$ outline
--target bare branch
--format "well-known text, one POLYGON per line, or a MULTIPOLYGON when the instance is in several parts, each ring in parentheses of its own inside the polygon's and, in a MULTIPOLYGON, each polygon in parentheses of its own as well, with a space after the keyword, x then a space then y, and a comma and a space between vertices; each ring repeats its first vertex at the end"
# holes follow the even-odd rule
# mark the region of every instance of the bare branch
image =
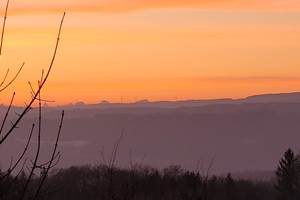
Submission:
POLYGON ((6 73, 0 85, 0 89, 1 88, 3 84, 4 84, 6 80, 10 70, 8 68, 6 72, 6 73))
POLYGON ((2 55, 2 51, 4 38, 5 27, 6 23, 8 10, 9 4, 9 0, 7 0, 7 2, 4 16, 2 30, 1 36, 0 51, 0 55, 2 55))
POLYGON ((117 155, 117 154, 119 147, 119 146, 124 135, 124 129, 123 129, 121 134, 119 138, 115 144, 114 147, 109 163, 109 167, 112 168, 114 168, 115 163, 117 155))
POLYGON ((5 125, 6 121, 11 109, 15 96, 15 91, 12 96, 11 100, 6 113, 2 122, 0 130, 0 136, 2 132, 5 125))
POLYGON ((35 101, 37 99, 38 95, 46 82, 52 69, 56 56, 59 44, 60 37, 63 24, 65 16, 66 13, 64 13, 61 21, 58 33, 57 41, 55 47, 52 59, 51 61, 46 75, 39 87, 35 95, 34 96, 25 108, 16 121, 6 133, 2 139, 0 140, 0 144, 2 144, 13 131, 17 126, 23 118, 25 114, 29 111, 32 105, 35 101))
POLYGON ((32 136, 34 130, 35 124, 33 124, 31 129, 30 134, 27 141, 26 145, 22 153, 17 161, 8 171, 4 176, 0 178, 1 179, 11 175, 11 174, 16 168, 19 164, 25 155, 26 151, 27 152, 32 136))
POLYGON ((50 161, 47 168, 46 169, 41 181, 35 194, 33 200, 36 200, 38 196, 40 193, 42 187, 45 181, 52 166, 53 161, 54 161, 58 145, 58 143, 61 133, 63 123, 64 119, 64 111, 62 111, 62 113, 59 127, 56 140, 55 144, 50 161))
POLYGON ((41 113, 39 110, 39 122, 38 139, 38 144, 36 153, 34 163, 33 161, 33 166, 31 168, 30 173, 26 181, 26 183, 24 187, 23 192, 20 199, 23 200, 25 198, 27 190, 29 186, 29 184, 34 174, 34 172, 36 168, 40 152, 41 144, 40 146, 41 142, 41 133, 40 129, 41 125, 40 124, 41 113))
POLYGON ((23 68, 25 64, 24 61, 16 74, 11 81, 2 88, 1 87, 0 92, 2 92, 6 89, 16 80, 23 68))

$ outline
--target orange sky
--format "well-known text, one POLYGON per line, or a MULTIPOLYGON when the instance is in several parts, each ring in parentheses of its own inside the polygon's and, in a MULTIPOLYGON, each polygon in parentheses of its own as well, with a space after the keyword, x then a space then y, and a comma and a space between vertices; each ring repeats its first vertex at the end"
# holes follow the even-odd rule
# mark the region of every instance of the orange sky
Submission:
POLYGON ((139 10, 149 9, 164 8, 198 8, 223 9, 236 10, 240 9, 245 10, 260 10, 258 9, 267 10, 299 10, 300 6, 299 4, 299 0, 229 0, 84 0, 86 1, 78 0, 46 0, 42 1, 38 0, 17 0, 11 7, 11 11, 14 12, 24 13, 25 12, 56 12, 60 10, 75 11, 88 12, 92 11, 105 12, 119 12, 139 10))
MULTIPOLYGON (((50 60, 55 42, 57 30, 62 12, 66 9, 67 13, 60 47, 54 70, 44 91, 44 97, 55 100, 57 105, 79 101, 95 103, 105 99, 112 101, 124 101, 131 102, 139 99, 164 100, 232 97, 236 98, 259 93, 300 91, 300 25, 300 0, 294 0, 176 0, 108 0, 43 0, 12 0, 5 37, 4 55, 0 59, 0 72, 3 76, 7 66, 13 71, 25 60, 26 65, 21 77, 13 86, 17 93, 16 103, 21 104, 29 95, 28 80, 37 80, 42 68, 46 68, 50 60)), ((6 103, 12 88, 1 95, 1 102, 6 103)), ((5 2, 0 4, 3 8, 5 2)))

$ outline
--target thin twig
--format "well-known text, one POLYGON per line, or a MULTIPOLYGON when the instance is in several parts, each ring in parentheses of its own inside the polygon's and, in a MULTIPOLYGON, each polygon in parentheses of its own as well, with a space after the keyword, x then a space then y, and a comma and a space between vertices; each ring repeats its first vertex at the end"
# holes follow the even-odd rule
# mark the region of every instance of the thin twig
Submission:
POLYGON ((30 173, 26 181, 26 183, 23 189, 23 191, 22 195, 20 199, 23 200, 25 198, 27 190, 29 186, 29 184, 34 174, 34 172, 36 168, 40 152, 40 145, 41 141, 40 140, 40 136, 41 132, 39 130, 38 133, 38 145, 36 153, 34 163, 33 161, 33 166, 31 168, 30 173))
POLYGON ((5 125, 6 121, 11 109, 15 96, 15 91, 12 96, 11 100, 6 113, 1 125, 0 132, 0 136, 2 132, 5 125))
POLYGON ((2 55, 2 51, 4 38, 5 27, 6 23, 8 10, 9 4, 9 0, 7 0, 6 9, 5 8, 5 13, 3 21, 2 31, 1 36, 0 53, 0 55, 2 55))
POLYGON ((46 169, 45 168, 45 173, 43 175, 42 179, 34 196, 33 200, 35 200, 37 199, 39 194, 40 194, 41 189, 48 175, 50 169, 51 169, 53 161, 54 161, 58 145, 58 143, 61 133, 63 123, 64 119, 64 111, 62 111, 61 119, 60 122, 57 135, 55 144, 50 161, 46 169))
POLYGON ((63 24, 65 16, 66 13, 64 13, 61 21, 58 33, 57 41, 55 47, 52 59, 51 61, 46 75, 37 91, 35 95, 24 109, 16 121, 12 126, 6 133, 2 139, 0 140, 0 144, 2 144, 13 131, 17 126, 23 118, 25 114, 29 111, 32 105, 35 101, 38 96, 39 93, 43 87, 47 80, 52 69, 56 56, 59 44, 60 37, 63 24))
POLYGON ((5 82, 8 76, 10 70, 8 69, 7 69, 6 73, 0 85, 1 88, 2 86, 5 82))
POLYGON ((26 151, 27 152, 32 136, 34 130, 35 124, 33 124, 31 128, 30 134, 27 141, 26 145, 22 153, 17 161, 9 170, 4 176, 0 178, 1 179, 6 177, 10 175, 11 175, 11 174, 16 168, 19 164, 25 155, 26 151))
POLYGON ((6 89, 16 80, 23 68, 25 64, 24 61, 16 74, 11 81, 2 88, 1 87, 0 92, 2 92, 6 89))

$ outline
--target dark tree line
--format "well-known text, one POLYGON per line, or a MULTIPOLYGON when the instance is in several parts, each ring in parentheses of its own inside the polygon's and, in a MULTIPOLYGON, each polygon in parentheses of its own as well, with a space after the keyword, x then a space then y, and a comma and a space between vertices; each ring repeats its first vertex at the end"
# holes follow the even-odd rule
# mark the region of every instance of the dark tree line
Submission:
MULTIPOLYGON (((207 180, 198 173, 183 170, 177 166, 172 166, 160 171, 147 167, 139 167, 132 169, 124 169, 114 168, 112 178, 110 169, 105 165, 93 166, 73 167, 56 171, 48 178, 45 184, 45 191, 42 191, 42 199, 49 200, 62 200, 66 199, 79 200, 167 200, 257 200, 270 200, 275 198, 276 191, 271 184, 263 183, 255 183, 245 180, 234 180, 229 173, 227 177, 211 177, 207 180), (113 185, 110 184, 111 178, 113 179, 113 185)), ((21 189, 16 185, 15 190, 21 189)))
MULTIPOLYGON (((197 172, 184 170, 178 166, 171 166, 162 170, 149 167, 144 167, 140 165, 133 165, 127 169, 119 168, 114 165, 115 160, 116 150, 113 151, 113 156, 107 163, 95 166, 91 166, 71 167, 67 169, 52 170, 41 191, 38 199, 49 200, 62 200, 66 199, 79 200, 277 200, 295 200, 300 198, 299 191, 300 186, 299 181, 300 171, 299 158, 289 149, 285 153, 279 164, 276 174, 276 179, 268 182, 255 182, 248 180, 237 179, 233 178, 231 174, 223 177, 211 176, 204 175, 197 172)), ((5 198, 7 200, 19 199, 29 174, 22 172, 16 181, 12 175, 2 182, 0 188, 3 190, 13 189, 14 192, 5 198), (9 184, 13 181, 14 185, 9 184)), ((34 177, 28 190, 28 194, 34 193, 39 184, 39 177, 34 177)), ((115 146, 117 150, 118 142, 115 146)))

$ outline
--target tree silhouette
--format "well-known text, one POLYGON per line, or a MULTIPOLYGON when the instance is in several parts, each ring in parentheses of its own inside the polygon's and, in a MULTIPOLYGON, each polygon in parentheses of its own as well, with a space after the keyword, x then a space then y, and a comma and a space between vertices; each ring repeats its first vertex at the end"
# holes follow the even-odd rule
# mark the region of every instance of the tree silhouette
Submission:
POLYGON ((234 186, 235 184, 231 174, 229 173, 228 173, 226 178, 225 181, 225 191, 226 189, 225 198, 227 200, 233 200, 235 199, 234 186))
POLYGON ((291 149, 289 149, 284 153, 284 157, 280 160, 279 165, 276 172, 277 180, 275 187, 277 190, 279 194, 279 199, 286 200, 291 200, 296 199, 296 196, 298 188, 299 180, 299 176, 297 168, 297 163, 298 161, 294 153, 291 149))
MULTIPOLYGON (((20 112, 15 112, 14 119, 11 119, 13 114, 13 106, 16 92, 13 93, 10 101, 0 123, 0 148, 4 145, 10 137, 14 134, 27 113, 37 104, 37 122, 29 125, 28 136, 27 141, 18 157, 11 159, 8 169, 1 169, 0 174, 0 200, 13 199, 18 199, 22 200, 29 199, 36 200, 41 192, 43 186, 50 170, 57 164, 60 158, 60 153, 57 149, 64 117, 64 112, 62 112, 61 118, 59 123, 54 146, 50 156, 47 162, 41 163, 40 158, 40 154, 42 146, 41 140, 42 128, 42 102, 49 102, 42 99, 41 94, 43 88, 48 79, 53 67, 57 52, 62 28, 65 16, 65 12, 60 24, 53 55, 47 70, 41 72, 41 77, 37 82, 36 86, 28 82, 31 92, 31 99, 28 101, 20 112), (37 136, 37 148, 33 149, 32 145, 32 141, 35 131, 37 136), (34 154, 33 159, 27 158, 27 154, 30 148, 33 150, 34 154), (41 174, 39 178, 35 178, 39 171, 41 174), (29 174, 25 174, 26 168, 29 172, 29 174)), ((4 75, 4 77, 0 83, 0 95, 3 95, 3 91, 11 87, 20 75, 25 63, 22 63, 17 72, 8 80, 10 76, 10 72, 9 68, 4 75)), ((0 55, 3 55, 4 36, 10 1, 7 0, 2 27, 0 46, 0 55)))

